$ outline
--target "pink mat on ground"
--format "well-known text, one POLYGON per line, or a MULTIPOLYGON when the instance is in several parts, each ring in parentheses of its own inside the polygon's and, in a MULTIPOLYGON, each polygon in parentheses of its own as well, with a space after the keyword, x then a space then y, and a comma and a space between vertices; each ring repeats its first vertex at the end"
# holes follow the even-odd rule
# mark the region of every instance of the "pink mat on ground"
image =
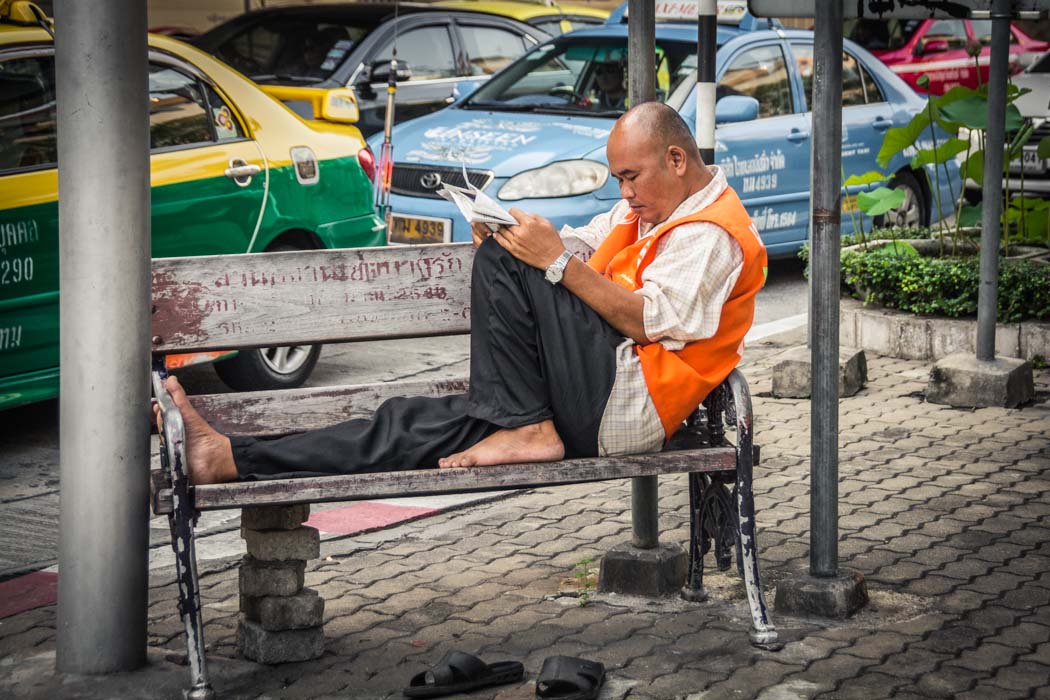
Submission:
POLYGON ((345 506, 312 514, 306 525, 312 526, 325 533, 347 535, 375 529, 397 523, 414 519, 438 512, 436 509, 412 506, 394 505, 378 502, 362 501, 345 506))
POLYGON ((18 614, 27 610, 53 604, 57 601, 58 573, 39 571, 6 581, 0 583, 0 618, 4 618, 18 614))

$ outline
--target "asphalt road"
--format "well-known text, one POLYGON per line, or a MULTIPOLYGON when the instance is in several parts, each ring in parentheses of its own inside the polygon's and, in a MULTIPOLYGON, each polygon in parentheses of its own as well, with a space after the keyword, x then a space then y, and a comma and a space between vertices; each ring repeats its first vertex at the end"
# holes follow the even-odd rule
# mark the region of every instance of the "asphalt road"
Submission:
MULTIPOLYGON (((54 565, 57 557, 59 500, 59 455, 58 400, 0 412, 0 579, 54 565)), ((415 340, 366 342, 326 346, 308 385, 317 386, 394 380, 409 377, 463 376, 468 370, 469 345, 466 335, 415 340)), ((766 286, 759 294, 753 336, 766 337, 797 328, 805 323, 807 287, 799 260, 772 261, 766 286)), ((228 392, 209 366, 187 369, 179 375, 190 394, 228 392)))

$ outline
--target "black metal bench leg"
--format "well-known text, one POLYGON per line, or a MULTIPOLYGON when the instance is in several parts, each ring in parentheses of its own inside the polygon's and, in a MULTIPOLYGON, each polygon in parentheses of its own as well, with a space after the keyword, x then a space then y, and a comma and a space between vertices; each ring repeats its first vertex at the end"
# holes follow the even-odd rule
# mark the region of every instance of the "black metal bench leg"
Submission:
POLYGON ((175 556, 179 600, 178 607, 186 630, 187 654, 191 675, 191 687, 183 693, 188 700, 213 700, 215 696, 208 679, 197 569, 196 564, 194 527, 198 516, 192 505, 189 492, 190 486, 185 466, 186 460, 183 420, 163 386, 163 372, 153 371, 154 393, 162 409, 163 421, 160 452, 162 467, 171 480, 173 501, 172 510, 168 517, 172 545, 175 556))
POLYGON ((761 584, 756 536, 752 475, 753 467, 752 428, 752 410, 750 393, 742 374, 735 369, 727 379, 733 395, 737 428, 736 452, 737 456, 737 498, 739 551, 742 565, 748 602, 752 618, 751 643, 757 647, 770 650, 778 650, 783 648, 774 625, 769 617, 761 584))
POLYGON ((703 560, 704 556, 710 548, 710 541, 703 526, 703 473, 689 473, 688 477, 690 504, 689 512, 690 516, 689 568, 686 583, 682 590, 681 594, 684 599, 694 602, 702 602, 707 600, 708 594, 703 584, 703 560))

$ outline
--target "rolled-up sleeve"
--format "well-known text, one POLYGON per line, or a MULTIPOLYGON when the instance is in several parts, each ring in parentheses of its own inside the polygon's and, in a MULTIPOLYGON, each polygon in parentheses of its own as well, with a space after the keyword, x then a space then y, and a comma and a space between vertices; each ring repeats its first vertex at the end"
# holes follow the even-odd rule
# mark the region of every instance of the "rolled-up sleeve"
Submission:
POLYGON ((650 341, 662 343, 668 350, 679 350, 689 342, 713 336, 717 331, 723 306, 735 285, 743 265, 742 249, 732 236, 719 226, 709 223, 694 223, 681 226, 661 238, 656 256, 642 274, 642 287, 636 292, 644 297, 643 321, 646 334, 650 341))

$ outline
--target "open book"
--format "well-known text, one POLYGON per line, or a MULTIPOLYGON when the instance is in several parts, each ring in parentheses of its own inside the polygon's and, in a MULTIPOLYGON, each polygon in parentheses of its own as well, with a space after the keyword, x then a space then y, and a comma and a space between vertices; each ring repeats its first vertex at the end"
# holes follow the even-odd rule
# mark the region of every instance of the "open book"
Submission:
POLYGON ((514 225, 518 222, 499 204, 470 183, 464 175, 468 188, 463 188, 445 183, 436 193, 455 204, 468 222, 486 224, 490 230, 494 232, 504 225, 514 225))

